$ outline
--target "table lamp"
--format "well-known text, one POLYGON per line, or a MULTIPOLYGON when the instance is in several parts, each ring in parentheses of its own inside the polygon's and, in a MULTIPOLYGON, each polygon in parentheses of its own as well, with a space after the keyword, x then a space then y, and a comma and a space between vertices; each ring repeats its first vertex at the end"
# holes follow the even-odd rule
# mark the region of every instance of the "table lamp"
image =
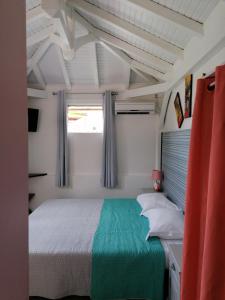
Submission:
POLYGON ((152 172, 152 177, 151 175, 153 182, 153 187, 155 191, 160 191, 161 187, 162 172, 159 170, 154 169, 152 172))

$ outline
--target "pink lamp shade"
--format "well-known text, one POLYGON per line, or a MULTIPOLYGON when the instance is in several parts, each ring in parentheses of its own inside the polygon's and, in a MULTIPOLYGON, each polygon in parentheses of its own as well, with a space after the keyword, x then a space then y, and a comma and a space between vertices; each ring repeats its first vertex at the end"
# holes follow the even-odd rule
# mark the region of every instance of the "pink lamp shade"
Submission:
POLYGON ((152 179, 155 180, 159 180, 159 182, 162 178, 162 172, 159 170, 153 170, 152 173, 152 179))

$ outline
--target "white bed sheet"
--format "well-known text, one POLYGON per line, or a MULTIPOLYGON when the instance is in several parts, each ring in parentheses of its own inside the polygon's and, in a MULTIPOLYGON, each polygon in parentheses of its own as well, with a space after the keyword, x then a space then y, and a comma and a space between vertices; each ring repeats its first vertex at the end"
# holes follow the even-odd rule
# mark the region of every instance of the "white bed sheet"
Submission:
MULTIPOLYGON (((103 199, 55 199, 46 201, 29 216, 29 292, 30 296, 39 296, 51 299, 55 299, 71 295, 90 296, 92 256, 92 248, 93 238, 98 225, 103 199)), ((165 251, 167 266, 168 264, 168 241, 161 241, 165 251)))

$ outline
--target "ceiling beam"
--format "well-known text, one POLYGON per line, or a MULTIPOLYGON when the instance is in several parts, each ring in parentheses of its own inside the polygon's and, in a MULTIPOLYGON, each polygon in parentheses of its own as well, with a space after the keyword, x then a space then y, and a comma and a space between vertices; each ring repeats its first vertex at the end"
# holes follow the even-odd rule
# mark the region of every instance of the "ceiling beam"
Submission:
POLYGON ((165 72, 169 71, 172 66, 173 65, 168 62, 163 60, 145 51, 119 39, 101 30, 97 29, 95 29, 95 34, 100 40, 105 42, 111 45, 124 51, 132 56, 138 57, 145 60, 150 64, 157 69, 161 70, 159 71, 165 72))
POLYGON ((157 3, 157 2, 151 0, 145 1, 147 0, 128 0, 128 1, 136 6, 140 7, 143 9, 163 18, 183 28, 187 29, 196 35, 203 35, 203 25, 200 23, 177 12, 162 5, 157 3))
POLYGON ((45 89, 46 88, 46 84, 39 68, 38 65, 34 65, 36 66, 33 66, 33 71, 35 76, 39 83, 41 87, 41 88, 45 89))
POLYGON ((71 85, 69 76, 68 72, 66 68, 65 62, 63 57, 61 48, 60 48, 56 46, 56 49, 60 65, 62 73, 64 78, 65 84, 67 89, 71 89, 71 85))
POLYGON ((98 67, 98 63, 97 48, 97 44, 95 43, 93 43, 94 57, 94 62, 95 66, 94 67, 94 71, 95 83, 98 88, 100 85, 99 71, 98 67))
POLYGON ((96 40, 95 36, 92 34, 88 34, 84 36, 82 36, 80 37, 75 40, 75 49, 76 51, 83 46, 87 44, 96 40))
POLYGON ((105 22, 116 27, 120 29, 122 29, 131 34, 146 41, 147 42, 153 44, 162 49, 173 54, 174 55, 182 58, 183 56, 183 50, 179 47, 153 34, 134 25, 114 15, 109 13, 106 11, 99 8, 98 7, 83 0, 71 0, 67 2, 69 3, 68 4, 75 8, 81 9, 83 12, 87 13, 92 16, 99 18, 105 22))
POLYGON ((49 15, 42 9, 41 5, 37 5, 39 6, 33 8, 33 9, 27 11, 26 14, 26 20, 27 24, 29 24, 38 20, 39 19, 41 19, 43 17, 49 18, 49 15))
POLYGON ((124 99, 137 97, 141 96, 152 95, 156 94, 163 93, 168 90, 168 83, 158 83, 160 84, 156 84, 145 87, 138 88, 130 90, 125 91, 118 94, 118 99, 124 99))
POLYGON ((31 59, 28 60, 28 66, 27 64, 28 69, 27 72, 27 76, 29 75, 35 65, 36 65, 46 52, 47 50, 50 46, 51 45, 51 41, 49 39, 47 40, 38 48, 34 54, 31 59))
POLYGON ((96 28, 91 24, 83 17, 78 13, 74 10, 73 9, 74 16, 76 21, 80 23, 83 26, 90 32, 98 39, 117 48, 122 50, 127 53, 148 61, 148 63, 154 66, 156 70, 159 70, 164 73, 168 72, 171 68, 172 66, 173 65, 147 52, 117 38, 103 31, 96 28))
POLYGON ((124 62, 129 65, 130 69, 132 70, 139 75, 141 74, 137 71, 139 70, 151 76, 152 76, 158 80, 163 80, 164 76, 164 74, 160 72, 137 61, 131 58, 121 50, 118 49, 112 46, 107 44, 108 43, 101 42, 102 45, 115 56, 121 60, 123 62, 124 62))
POLYGON ((34 44, 38 43, 47 38, 52 34, 55 32, 55 26, 53 25, 51 25, 47 27, 38 32, 33 34, 27 38, 27 47, 33 46, 34 44))

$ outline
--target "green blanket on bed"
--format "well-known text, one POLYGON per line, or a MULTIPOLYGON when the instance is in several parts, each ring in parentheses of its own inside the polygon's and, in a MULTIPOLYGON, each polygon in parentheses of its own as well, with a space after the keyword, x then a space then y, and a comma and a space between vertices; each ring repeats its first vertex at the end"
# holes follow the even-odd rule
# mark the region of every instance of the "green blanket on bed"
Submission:
POLYGON ((155 300, 163 300, 163 287, 165 264, 165 257, 163 248, 158 238, 153 238, 148 241, 145 240, 148 230, 148 222, 146 218, 140 216, 141 209, 138 203, 135 199, 105 199, 103 205, 99 225, 94 237, 92 253, 92 275, 91 300, 107 300, 118 299, 137 298, 155 300))

